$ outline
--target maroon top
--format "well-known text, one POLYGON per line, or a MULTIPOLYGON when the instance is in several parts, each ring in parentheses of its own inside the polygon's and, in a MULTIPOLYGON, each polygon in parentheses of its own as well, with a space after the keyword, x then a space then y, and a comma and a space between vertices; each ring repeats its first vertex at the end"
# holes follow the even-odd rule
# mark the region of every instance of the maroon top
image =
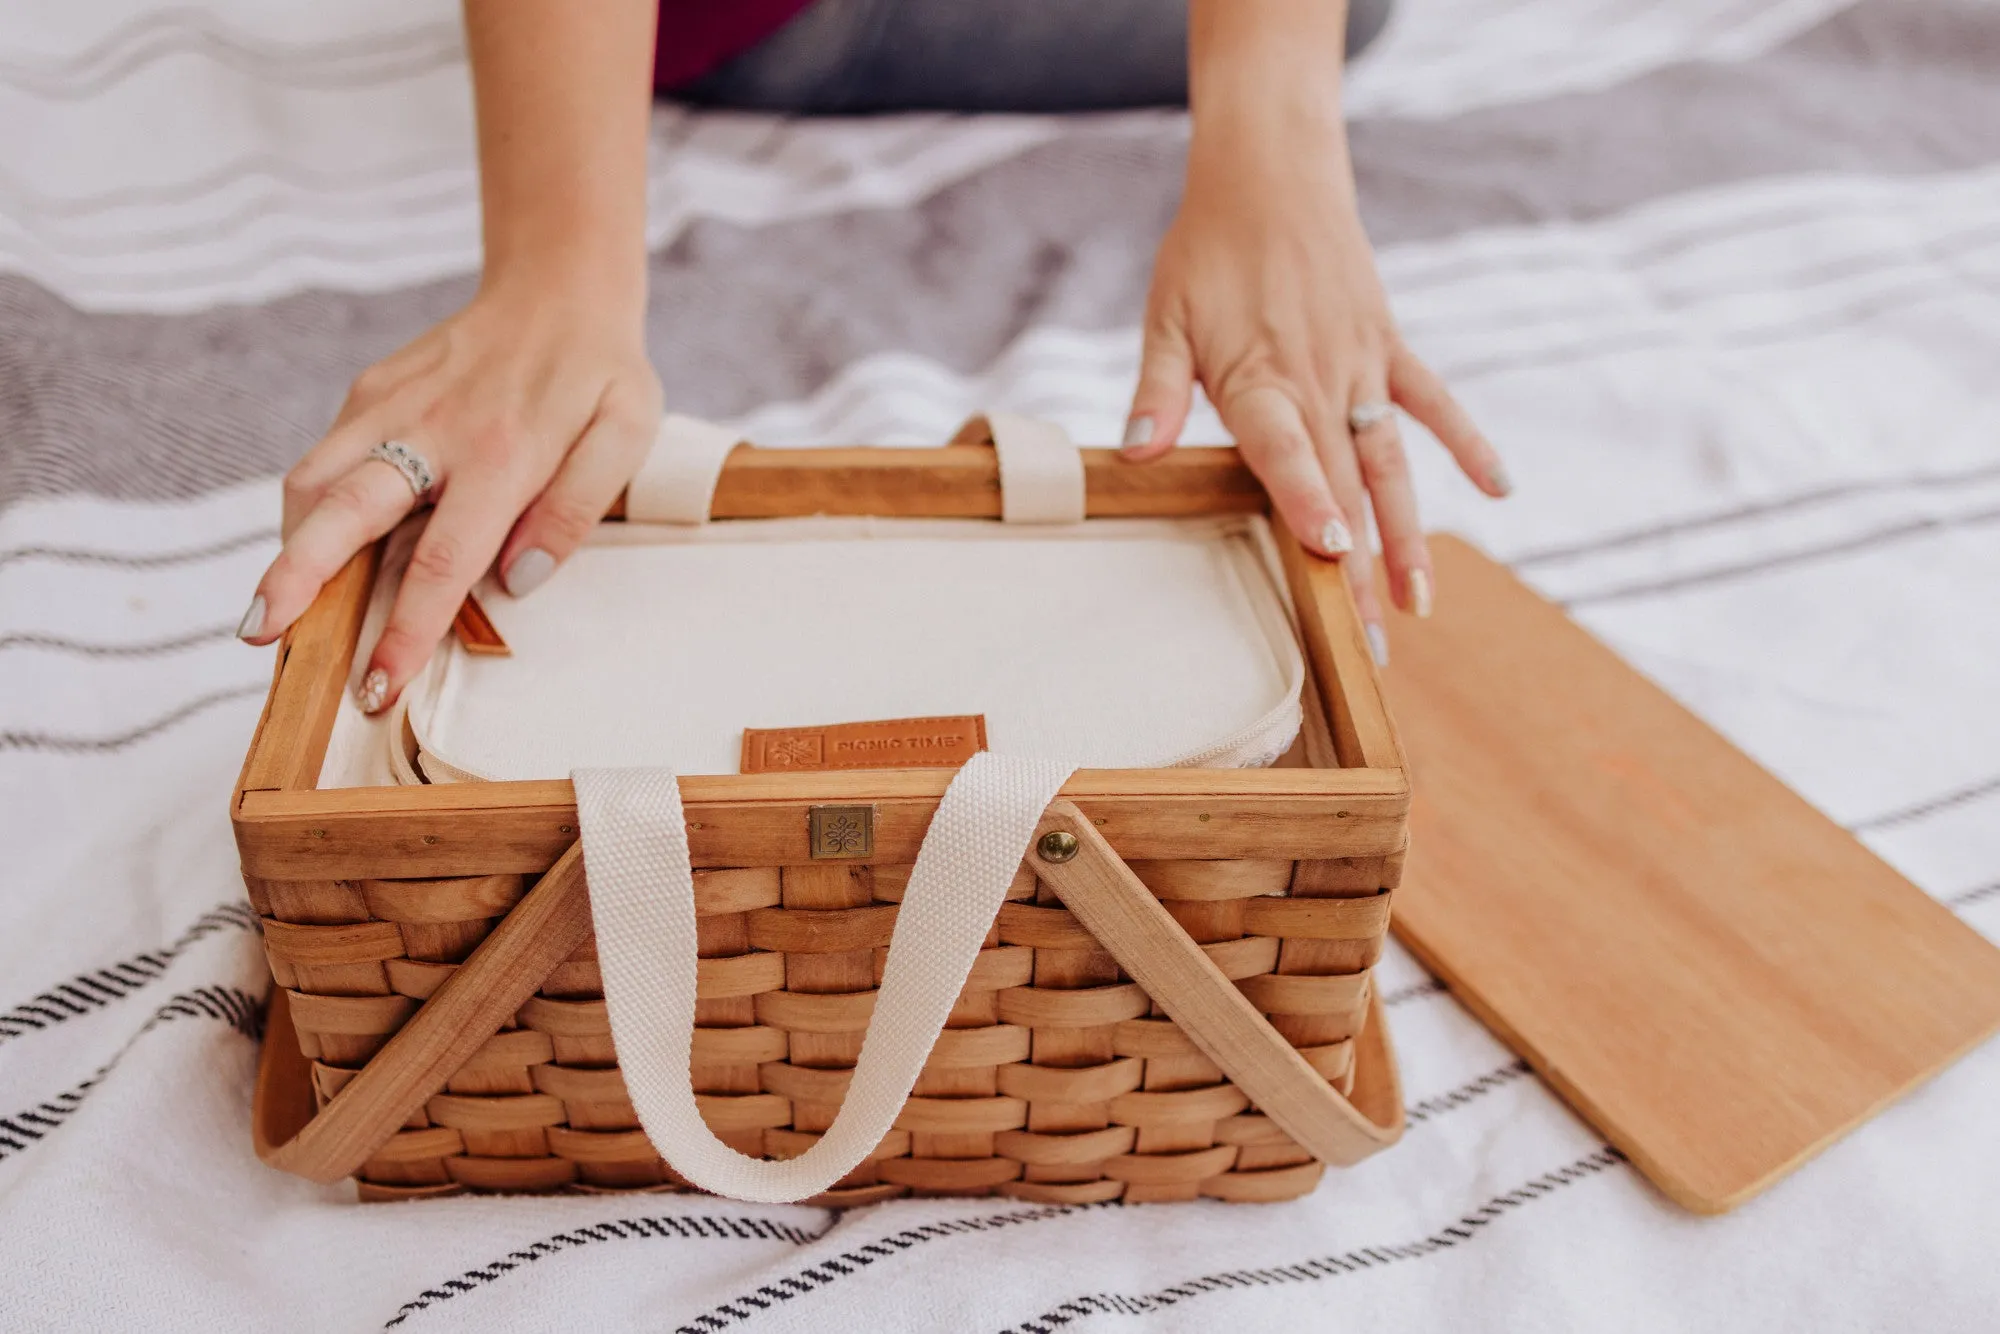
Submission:
POLYGON ((809 5, 812 0, 661 0, 657 39, 654 87, 671 88, 693 81, 754 46, 778 30, 809 5))

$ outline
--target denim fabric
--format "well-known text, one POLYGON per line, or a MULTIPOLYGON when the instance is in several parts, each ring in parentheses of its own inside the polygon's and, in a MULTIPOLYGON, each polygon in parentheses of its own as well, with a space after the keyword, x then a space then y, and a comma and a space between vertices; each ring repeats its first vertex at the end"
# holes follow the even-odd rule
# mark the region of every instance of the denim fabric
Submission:
MULTIPOLYGON (((759 46, 667 95, 697 105, 808 114, 843 114, 911 110, 1056 112, 1186 104, 1187 0, 818 0, 759 46)), ((1387 20, 1392 0, 1350 0, 1346 52, 1351 58, 1377 37, 1387 20)))

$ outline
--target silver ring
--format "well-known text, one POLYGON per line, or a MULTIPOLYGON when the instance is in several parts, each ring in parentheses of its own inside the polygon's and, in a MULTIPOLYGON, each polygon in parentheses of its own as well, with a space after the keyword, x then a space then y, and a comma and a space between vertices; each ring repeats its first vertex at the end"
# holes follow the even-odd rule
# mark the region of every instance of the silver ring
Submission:
POLYGON ((1389 401, 1373 401, 1354 405, 1347 416, 1351 432, 1358 434, 1393 417, 1395 410, 1389 401))
POLYGON ((434 475, 431 466, 419 453, 399 441, 390 440, 374 445, 366 457, 387 463, 402 476, 419 502, 426 499, 434 484, 434 475))

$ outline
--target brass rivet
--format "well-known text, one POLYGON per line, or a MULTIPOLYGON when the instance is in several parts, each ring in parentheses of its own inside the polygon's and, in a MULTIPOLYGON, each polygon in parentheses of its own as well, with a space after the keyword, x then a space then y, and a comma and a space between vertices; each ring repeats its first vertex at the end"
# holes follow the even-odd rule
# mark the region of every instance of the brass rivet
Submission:
POLYGON ((1205 823, 1211 821, 1211 815, 1204 813, 1198 815, 1198 820, 1205 823))
POLYGON ((308 831, 309 837, 317 839, 325 839, 327 830, 322 829, 314 829, 308 831))
POLYGON ((1043 836, 1037 846, 1038 855, 1045 861, 1053 863, 1062 863, 1072 859, 1079 850, 1080 844, 1075 835, 1065 830, 1053 830, 1043 836))
POLYGON ((558 826, 558 832, 564 834, 570 834, 574 832, 573 826, 568 824, 563 824, 558 826))
POLYGON ((439 841, 439 836, 433 835, 423 835, 422 842, 427 845, 436 845, 439 841))

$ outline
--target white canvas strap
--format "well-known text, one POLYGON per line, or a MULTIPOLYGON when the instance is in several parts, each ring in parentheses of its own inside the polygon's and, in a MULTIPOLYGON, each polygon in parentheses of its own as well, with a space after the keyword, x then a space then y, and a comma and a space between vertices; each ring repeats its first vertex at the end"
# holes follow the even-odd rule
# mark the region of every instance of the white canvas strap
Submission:
POLYGON ((665 769, 584 770, 573 774, 598 958, 613 1039, 630 1100, 649 1139, 671 1165, 698 1188, 755 1203, 792 1202, 824 1192, 860 1164, 893 1126, 951 1010, 1044 812, 1070 773, 1068 766, 980 753, 965 765, 947 789, 924 839, 899 910, 871 1023, 839 1113, 819 1141, 797 1158, 774 1162, 748 1157, 716 1138, 701 1118, 690 1075, 697 975, 696 919, 686 829, 676 778, 665 769))
POLYGON ((1080 523, 1086 516, 1085 476, 1081 454, 1060 424, 1006 412, 990 412, 969 419, 954 436, 954 443, 993 443, 998 457, 1001 481, 1003 521, 1010 523, 1080 523))
POLYGON ((715 487, 727 457, 741 439, 737 433, 700 419, 669 413, 662 420, 653 446, 627 488, 626 515, 632 521, 702 525, 708 520, 715 487))

